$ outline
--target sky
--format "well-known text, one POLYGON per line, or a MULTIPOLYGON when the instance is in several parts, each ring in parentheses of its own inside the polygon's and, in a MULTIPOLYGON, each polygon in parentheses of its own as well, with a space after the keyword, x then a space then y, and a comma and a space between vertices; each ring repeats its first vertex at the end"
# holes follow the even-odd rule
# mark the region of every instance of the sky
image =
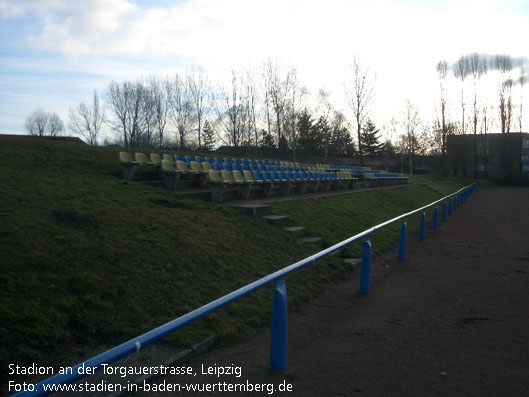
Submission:
MULTIPOLYGON (((425 120, 433 118, 439 95, 439 79, 435 68, 438 61, 445 58, 450 64, 467 53, 505 54, 526 59, 529 54, 529 2, 525 0, 324 0, 83 0, 0 0, 0 133, 23 134, 25 119, 37 108, 58 113, 67 126, 69 110, 82 102, 89 103, 95 88, 103 98, 110 81, 134 80, 154 74, 164 76, 201 68, 213 79, 228 75, 230 68, 257 66, 267 58, 274 58, 284 64, 296 67, 300 81, 316 99, 318 89, 324 88, 331 93, 331 102, 353 120, 344 97, 343 85, 348 75, 349 66, 355 57, 375 75, 375 96, 371 109, 376 124, 382 126, 404 109, 407 99, 418 107, 425 120)), ((457 81, 451 77, 448 88, 453 92, 454 118, 457 107, 457 81)))

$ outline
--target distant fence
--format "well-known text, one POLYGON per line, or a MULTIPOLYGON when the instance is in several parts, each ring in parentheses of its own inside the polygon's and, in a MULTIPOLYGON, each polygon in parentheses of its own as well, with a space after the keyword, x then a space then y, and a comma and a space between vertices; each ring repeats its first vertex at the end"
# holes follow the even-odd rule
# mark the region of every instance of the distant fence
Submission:
POLYGON ((292 273, 347 246, 365 237, 362 253, 362 259, 360 281, 360 294, 368 294, 370 287, 370 274, 372 250, 370 235, 375 232, 402 220, 402 224, 398 252, 398 259, 404 259, 406 255, 407 225, 406 219, 413 215, 422 213, 419 234, 419 239, 424 241, 426 228, 426 210, 434 206, 433 231, 438 228, 440 216, 443 221, 471 196, 477 188, 477 184, 472 184, 425 206, 399 216, 377 225, 300 261, 275 272, 154 329, 79 364, 72 368, 71 373, 55 375, 33 386, 32 390, 20 392, 16 396, 43 396, 55 392, 58 385, 66 385, 83 378, 87 375, 83 369, 90 367, 96 370, 101 369, 103 364, 111 364, 168 335, 266 286, 275 281, 271 330, 270 364, 271 368, 280 371, 286 370, 287 352, 287 339, 288 305, 286 287, 286 277, 292 273), (441 215, 439 215, 439 206, 442 202, 441 215))

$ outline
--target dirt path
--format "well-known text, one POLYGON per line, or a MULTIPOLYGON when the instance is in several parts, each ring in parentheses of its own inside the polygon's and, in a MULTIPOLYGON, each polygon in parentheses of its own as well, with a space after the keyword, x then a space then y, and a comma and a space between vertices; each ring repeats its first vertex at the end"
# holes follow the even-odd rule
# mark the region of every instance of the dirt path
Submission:
MULTIPOLYGON (((265 330, 253 339, 234 347, 216 350, 189 363, 198 374, 194 377, 178 376, 154 379, 153 383, 247 383, 255 384, 274 383, 276 394, 296 396, 520 396, 529 394, 529 188, 499 188, 478 191, 436 232, 429 230, 424 243, 410 238, 406 261, 397 261, 395 252, 374 259, 370 296, 358 297, 358 274, 328 290, 325 294, 297 313, 290 313, 289 323, 288 367, 286 373, 274 373, 268 369, 269 330, 265 330), (241 366, 242 377, 201 375, 202 366, 241 366), (278 386, 284 381, 292 385, 293 393, 277 393, 278 386)), ((186 395, 269 395, 267 388, 261 393, 206 392, 181 394, 186 395)))

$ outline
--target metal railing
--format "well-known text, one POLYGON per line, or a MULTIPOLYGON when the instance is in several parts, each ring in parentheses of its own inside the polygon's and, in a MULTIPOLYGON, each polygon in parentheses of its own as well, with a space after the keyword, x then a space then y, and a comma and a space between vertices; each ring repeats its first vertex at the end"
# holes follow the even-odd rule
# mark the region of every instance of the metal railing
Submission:
POLYGON ((407 225, 406 219, 411 216, 422 212, 419 236, 420 241, 425 239, 426 217, 426 210, 434 206, 433 227, 434 231, 438 228, 439 216, 438 204, 443 203, 441 216, 443 221, 471 196, 478 186, 474 183, 436 201, 372 227, 313 255, 268 275, 169 322, 98 355, 75 366, 66 374, 57 374, 33 386, 32 390, 20 392, 16 396, 39 396, 51 394, 50 385, 67 385, 87 376, 85 368, 95 368, 91 373, 101 368, 103 364, 111 364, 168 335, 266 286, 275 281, 272 316, 271 333, 270 364, 271 368, 280 371, 286 370, 287 352, 287 339, 288 305, 285 278, 292 273, 347 246, 365 237, 362 253, 362 257, 360 281, 360 294, 368 294, 370 287, 370 274, 372 247, 369 236, 373 233, 397 222, 403 219, 398 251, 398 259, 404 259, 406 255, 407 225))

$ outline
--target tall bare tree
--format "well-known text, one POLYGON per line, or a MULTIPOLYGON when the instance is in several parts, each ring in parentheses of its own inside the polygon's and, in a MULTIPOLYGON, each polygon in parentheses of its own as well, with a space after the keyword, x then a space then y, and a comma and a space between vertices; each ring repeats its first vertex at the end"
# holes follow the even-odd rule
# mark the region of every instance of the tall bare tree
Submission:
POLYGON ((509 133, 512 119, 512 98, 511 94, 512 84, 512 79, 509 78, 509 74, 512 69, 512 60, 510 56, 506 55, 496 55, 494 58, 492 67, 500 73, 500 79, 498 91, 499 97, 499 116, 502 134, 509 133))
POLYGON ((448 74, 448 65, 446 60, 440 60, 437 65, 436 68, 439 74, 440 82, 440 94, 441 116, 441 145, 442 167, 442 175, 446 176, 448 173, 446 154, 447 128, 446 123, 446 78, 448 74))
MULTIPOLYGON (((318 92, 318 97, 317 112, 330 124, 330 116, 333 109, 330 98, 331 94, 330 92, 324 88, 320 88, 318 92)), ((325 148, 324 154, 324 158, 327 159, 329 151, 329 144, 331 137, 332 130, 333 129, 329 128, 324 131, 324 136, 323 136, 325 148)))
POLYGON ((350 80, 345 82, 345 95, 350 107, 353 112, 356 121, 358 145, 360 158, 360 163, 363 167, 364 162, 363 157, 361 137, 361 132, 362 126, 369 114, 371 102, 372 102, 374 94, 374 77, 372 77, 368 68, 362 67, 357 57, 355 58, 350 68, 351 69, 350 80))
POLYGON ((181 77, 180 75, 176 74, 171 84, 170 107, 170 114, 177 131, 180 147, 185 148, 187 141, 193 122, 193 101, 188 76, 181 77))
POLYGON ((241 98, 242 94, 241 89, 241 78, 239 73, 234 69, 231 70, 231 83, 228 85, 219 85, 217 89, 217 93, 215 98, 218 123, 223 127, 225 134, 224 142, 230 146, 239 147, 243 140, 245 125, 245 110, 241 98))
POLYGON ((153 123, 155 132, 157 133, 158 147, 163 149, 166 128, 169 120, 169 111, 170 107, 169 100, 171 93, 171 83, 168 77, 162 81, 155 76, 152 76, 149 80, 149 84, 152 101, 152 107, 151 107, 153 123))
POLYGON ((526 81, 526 75, 524 60, 520 61, 520 76, 518 81, 520 85, 520 104, 518 121, 519 127, 519 132, 523 132, 522 126, 523 104, 523 94, 524 88, 526 81))
POLYGON ((418 109, 412 104, 410 100, 406 100, 406 108, 404 114, 403 121, 406 132, 407 142, 407 147, 409 158, 409 171, 410 175, 413 175, 413 159, 416 151, 420 149, 419 129, 421 124, 421 120, 420 118, 418 109))
POLYGON ((112 82, 109 86, 108 93, 108 99, 115 118, 112 122, 113 129, 120 133, 123 139, 123 143, 128 147, 134 147, 142 144, 142 136, 144 128, 144 107, 143 109, 144 102, 143 98, 144 92, 144 87, 140 81, 134 82, 125 81, 121 83, 112 82))
POLYGON ((207 110, 209 109, 208 100, 210 96, 210 87, 203 69, 199 69, 198 71, 193 73, 189 81, 190 87, 190 92, 193 103, 193 105, 197 126, 198 148, 201 149, 202 145, 203 125, 207 110))
POLYGON ((477 178, 478 166, 477 137, 478 121, 479 112, 478 101, 478 84, 481 76, 487 73, 488 67, 487 62, 483 59, 482 59, 478 53, 473 53, 468 56, 468 62, 469 74, 471 74, 473 78, 473 112, 472 116, 473 124, 473 130, 474 138, 473 142, 474 164, 474 178, 477 178))
POLYGON ((469 59, 466 55, 460 57, 458 61, 453 65, 453 72, 455 77, 461 79, 461 108, 462 112, 461 125, 461 133, 465 135, 465 111, 466 105, 464 91, 465 85, 465 81, 469 74, 469 59))
POLYGON ((278 142, 283 137, 282 128, 281 130, 285 108, 288 106, 289 96, 296 74, 295 68, 291 67, 284 69, 277 60, 269 59, 265 61, 264 71, 265 83, 265 89, 267 92, 267 98, 275 115, 276 121, 276 131, 278 142))
POLYGON ((301 111, 305 104, 304 105, 305 100, 308 95, 308 90, 304 87, 300 85, 295 69, 293 69, 291 80, 291 88, 287 106, 285 112, 284 120, 285 126, 285 134, 287 138, 289 146, 292 150, 292 161, 297 161, 297 155, 296 150, 298 145, 297 143, 299 134, 298 127, 298 123, 301 111))
POLYGON ((70 120, 69 127, 71 131, 87 140, 90 145, 97 145, 97 140, 103 124, 105 120, 105 114, 104 110, 99 103, 99 98, 96 90, 94 90, 92 104, 91 106, 84 103, 79 104, 76 109, 69 109, 69 118, 70 120))

